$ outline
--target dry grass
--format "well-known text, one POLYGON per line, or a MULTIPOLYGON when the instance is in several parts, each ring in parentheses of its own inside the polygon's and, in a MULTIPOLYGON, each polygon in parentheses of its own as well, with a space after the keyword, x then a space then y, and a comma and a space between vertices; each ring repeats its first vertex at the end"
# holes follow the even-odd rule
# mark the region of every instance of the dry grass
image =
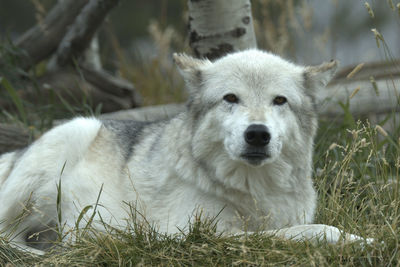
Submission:
POLYGON ((259 0, 257 1, 253 1, 254 23, 257 40, 259 46, 267 50, 280 55, 288 55, 292 53, 294 48, 293 46, 294 40, 296 35, 303 36, 304 32, 310 30, 312 26, 313 10, 305 0, 296 6, 296 1, 292 0, 285 1, 275 0, 259 0))
POLYGON ((374 127, 358 122, 354 129, 347 129, 345 124, 335 124, 323 122, 316 143, 315 163, 316 169, 314 181, 319 194, 319 204, 315 222, 334 225, 345 231, 377 239, 372 245, 354 244, 336 244, 301 242, 294 242, 260 234, 256 234, 243 238, 221 236, 215 232, 215 221, 203 220, 192 225, 188 234, 178 237, 159 234, 150 226, 136 223, 133 215, 130 227, 123 231, 107 227, 107 232, 99 232, 89 229, 89 233, 79 235, 76 243, 58 247, 52 252, 44 256, 37 257, 19 252, 4 243, 0 246, 0 263, 29 264, 84 266, 105 265, 109 266, 142 265, 201 265, 205 266, 224 265, 281 265, 302 266, 306 265, 327 266, 345 265, 350 266, 395 266, 400 264, 398 241, 400 237, 399 221, 400 217, 400 141, 391 142, 387 139, 398 140, 399 134, 386 136, 381 140, 381 134, 374 127))
POLYGON ((186 98, 183 81, 177 70, 173 64, 171 55, 173 50, 178 51, 183 51, 187 50, 182 36, 169 26, 163 29, 156 21, 152 21, 149 25, 148 30, 154 45, 156 55, 154 55, 149 58, 144 58, 139 54, 134 57, 129 57, 123 49, 119 45, 118 41, 112 33, 108 33, 112 41, 112 45, 117 57, 119 66, 118 67, 120 74, 125 78, 132 81, 138 89, 143 98, 143 105, 150 105, 183 102, 186 98))

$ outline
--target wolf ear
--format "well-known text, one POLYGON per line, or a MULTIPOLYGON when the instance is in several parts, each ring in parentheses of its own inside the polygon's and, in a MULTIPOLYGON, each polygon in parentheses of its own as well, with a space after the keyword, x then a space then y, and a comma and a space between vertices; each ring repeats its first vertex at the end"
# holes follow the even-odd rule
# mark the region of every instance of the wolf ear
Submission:
POLYGON ((333 77, 337 69, 338 65, 338 61, 334 60, 332 61, 327 63, 323 63, 320 65, 314 66, 310 66, 305 68, 304 76, 305 80, 305 87, 308 88, 315 89, 313 90, 320 88, 325 87, 333 77))
POLYGON ((174 61, 178 68, 186 83, 188 87, 196 87, 201 84, 202 76, 202 70, 207 66, 213 64, 207 59, 197 59, 187 55, 183 53, 174 53, 173 56, 174 61))

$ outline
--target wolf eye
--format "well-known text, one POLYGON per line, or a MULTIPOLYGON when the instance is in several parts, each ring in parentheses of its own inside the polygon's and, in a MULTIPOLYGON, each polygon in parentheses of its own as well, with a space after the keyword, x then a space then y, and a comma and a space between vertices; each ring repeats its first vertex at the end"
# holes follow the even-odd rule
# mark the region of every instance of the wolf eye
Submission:
POLYGON ((282 105, 286 103, 287 101, 286 97, 280 96, 278 96, 274 98, 273 103, 276 105, 282 105))
POLYGON ((238 103, 239 101, 238 97, 234 94, 228 94, 224 96, 223 99, 228 102, 231 103, 238 103))

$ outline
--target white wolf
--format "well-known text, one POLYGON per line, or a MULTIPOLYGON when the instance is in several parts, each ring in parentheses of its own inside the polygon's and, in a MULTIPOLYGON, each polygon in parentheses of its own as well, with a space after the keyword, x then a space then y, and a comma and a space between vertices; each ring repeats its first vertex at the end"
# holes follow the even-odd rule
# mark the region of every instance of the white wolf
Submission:
MULTIPOLYGON (((46 242, 55 236, 53 232, 45 230, 60 225, 65 225, 64 231, 74 227, 78 216, 85 207, 96 204, 101 189, 95 219, 101 219, 114 226, 123 227, 129 215, 127 202, 132 204, 149 222, 157 226, 160 232, 175 233, 185 229, 194 213, 200 209, 205 216, 217 217, 218 222, 217 229, 226 233, 236 234, 245 231, 265 231, 289 238, 318 238, 324 235, 330 243, 342 239, 357 240, 359 236, 341 233, 336 227, 312 224, 316 203, 316 195, 311 178, 312 170, 313 141, 317 127, 315 92, 329 81, 338 65, 335 61, 314 67, 304 67, 295 65, 269 53, 256 50, 249 50, 228 55, 214 62, 192 58, 183 54, 175 54, 174 58, 186 82, 189 93, 186 110, 170 119, 156 122, 102 121, 95 118, 78 118, 52 129, 26 149, 5 154, 0 159, 0 220, 4 220, 0 227, 7 233, 11 227, 20 235, 13 237, 16 243, 40 249, 47 248, 46 242), (11 226, 24 209, 26 214, 15 227, 11 226), (61 187, 61 199, 56 202, 61 187), (62 222, 57 215, 62 210, 62 222)), ((101 222, 94 226, 102 229, 101 222)))

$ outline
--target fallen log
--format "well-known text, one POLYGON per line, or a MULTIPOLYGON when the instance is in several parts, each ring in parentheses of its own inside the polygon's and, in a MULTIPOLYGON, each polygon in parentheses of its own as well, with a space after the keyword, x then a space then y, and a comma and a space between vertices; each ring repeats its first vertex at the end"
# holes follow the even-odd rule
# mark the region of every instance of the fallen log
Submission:
POLYGON ((319 112, 322 117, 337 117, 344 115, 344 109, 337 103, 349 104, 349 110, 352 115, 356 117, 367 117, 372 114, 382 114, 400 111, 400 61, 399 60, 384 62, 375 62, 342 68, 328 86, 319 92, 317 96, 319 104, 319 112))
POLYGON ((132 100, 132 107, 136 107, 141 105, 141 96, 137 92, 133 84, 126 80, 112 75, 107 72, 103 70, 96 70, 82 65, 81 70, 85 80, 97 87, 104 92, 111 94, 118 97, 131 98, 132 100))
POLYGON ((395 78, 391 79, 385 79, 377 80, 372 82, 363 80, 359 81, 353 81, 338 83, 334 83, 319 92, 317 96, 319 112, 320 116, 329 118, 342 116, 345 111, 338 103, 348 104, 349 112, 355 117, 365 117, 371 114, 378 114, 396 112, 400 112, 400 78, 395 78))

